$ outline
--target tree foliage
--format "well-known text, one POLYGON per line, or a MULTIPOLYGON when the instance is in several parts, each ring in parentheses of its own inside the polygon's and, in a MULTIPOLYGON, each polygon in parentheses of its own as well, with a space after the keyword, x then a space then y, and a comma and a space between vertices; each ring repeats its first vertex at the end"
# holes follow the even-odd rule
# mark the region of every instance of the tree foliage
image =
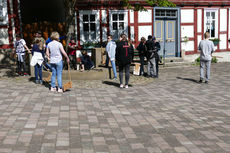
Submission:
POLYGON ((75 19, 74 15, 75 11, 75 7, 77 0, 63 0, 65 7, 65 12, 66 20, 65 18, 66 22, 65 20, 66 26, 66 33, 67 31, 66 35, 67 41, 66 39, 67 44, 69 43, 71 36, 73 33, 70 32, 74 30, 70 28, 72 24, 73 25, 74 25, 75 19))
MULTIPOLYGON (((170 1, 168 0, 146 0, 144 1, 148 4, 147 5, 151 6, 166 7, 175 7, 176 5, 170 1)), ((131 4, 129 0, 123 0, 123 2, 124 6, 128 8, 128 9, 132 9, 137 11, 140 10, 145 10, 144 6, 137 3, 133 4, 131 4)))

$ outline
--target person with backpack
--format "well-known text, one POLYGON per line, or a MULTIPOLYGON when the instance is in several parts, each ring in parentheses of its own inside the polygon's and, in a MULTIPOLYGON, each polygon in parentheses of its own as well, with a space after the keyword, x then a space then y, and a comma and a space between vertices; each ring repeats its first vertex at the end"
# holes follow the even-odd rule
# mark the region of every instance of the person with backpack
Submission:
POLYGON ((146 43, 147 53, 147 60, 148 64, 147 67, 147 77, 151 77, 156 78, 157 76, 156 61, 157 51, 156 44, 153 40, 153 38, 150 34, 148 37, 148 39, 146 43))
POLYGON ((25 53, 25 49, 29 52, 27 53, 31 53, 29 49, 26 44, 25 40, 21 38, 20 34, 17 34, 16 36, 16 40, 14 44, 14 47, 13 52, 17 54, 17 71, 18 75, 22 75, 26 76, 29 74, 27 73, 26 72, 26 68, 25 53))
POLYGON ((143 76, 145 74, 144 69, 144 61, 146 54, 147 49, 145 43, 146 45, 146 40, 144 36, 143 38, 142 36, 141 41, 138 46, 137 49, 139 53, 140 63, 141 64, 140 67, 140 75, 143 76))
POLYGON ((117 62, 118 62, 119 70, 120 86, 120 88, 126 88, 130 87, 128 85, 129 81, 130 67, 134 53, 129 44, 128 39, 127 41, 127 36, 124 34, 123 34, 119 37, 121 37, 121 41, 117 42, 116 53, 115 57, 117 62), (123 71, 125 68, 125 87, 123 84, 123 71))
POLYGON ((109 34, 107 38, 108 40, 108 44, 106 46, 106 50, 108 54, 109 59, 111 62, 112 67, 114 76, 115 81, 117 79, 117 75, 116 68, 115 59, 116 47, 116 43, 112 40, 112 36, 110 35, 109 34))

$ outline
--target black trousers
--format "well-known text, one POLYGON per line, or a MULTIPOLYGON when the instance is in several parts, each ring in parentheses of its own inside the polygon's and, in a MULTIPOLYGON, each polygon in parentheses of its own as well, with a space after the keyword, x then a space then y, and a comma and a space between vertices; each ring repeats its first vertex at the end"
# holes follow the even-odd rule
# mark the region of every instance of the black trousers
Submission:
POLYGON ((140 60, 140 65, 141 63, 140 68, 140 75, 143 75, 144 73, 144 60, 145 56, 139 56, 140 60))
POLYGON ((26 73, 26 69, 25 71, 26 68, 25 55, 21 55, 23 59, 23 62, 19 61, 17 61, 17 72, 20 73, 26 73))
POLYGON ((76 69, 76 55, 68 55, 68 56, 70 60, 70 67, 74 69, 75 71, 76 69))
POLYGON ((128 85, 130 76, 130 64, 126 64, 128 65, 119 65, 119 72, 120 84, 123 84, 123 71, 125 68, 125 85, 128 85))

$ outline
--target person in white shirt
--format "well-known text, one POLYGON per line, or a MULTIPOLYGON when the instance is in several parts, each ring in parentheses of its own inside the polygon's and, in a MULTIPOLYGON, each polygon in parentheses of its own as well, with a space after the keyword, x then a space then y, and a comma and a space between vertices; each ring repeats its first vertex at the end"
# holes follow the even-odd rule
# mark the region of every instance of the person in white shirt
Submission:
POLYGON ((200 41, 198 49, 200 52, 200 81, 198 82, 202 83, 205 79, 205 83, 207 83, 207 85, 210 78, 210 71, 212 56, 212 54, 215 50, 213 42, 209 40, 210 36, 209 32, 207 32, 204 34, 204 38, 206 39, 200 41), (206 73, 204 77, 204 70, 206 66, 206 73))
POLYGON ((17 34, 16 36, 16 40, 14 44, 14 47, 13 52, 17 54, 17 72, 19 75, 23 75, 25 76, 29 74, 27 72, 26 74, 26 69, 25 54, 25 49, 29 52, 27 53, 31 53, 29 49, 26 44, 25 40, 21 38, 20 34, 17 34))
POLYGON ((51 34, 51 38, 52 40, 47 46, 46 52, 47 56, 50 61, 52 71, 51 84, 51 91, 56 91, 56 87, 55 84, 56 80, 56 76, 57 76, 58 86, 58 92, 63 92, 62 87, 62 78, 63 62, 62 55, 64 55, 65 56, 68 63, 69 63, 69 58, 66 53, 64 49, 62 44, 59 41, 59 33, 57 32, 52 32, 51 34))

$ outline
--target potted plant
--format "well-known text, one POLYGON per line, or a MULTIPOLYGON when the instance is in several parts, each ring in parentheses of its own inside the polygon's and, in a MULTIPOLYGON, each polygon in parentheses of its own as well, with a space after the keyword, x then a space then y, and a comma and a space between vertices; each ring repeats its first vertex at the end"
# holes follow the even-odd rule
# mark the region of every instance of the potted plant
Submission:
POLYGON ((189 40, 190 39, 186 36, 182 37, 182 42, 183 42, 187 43, 189 40))
POLYGON ((211 39, 208 40, 213 41, 214 45, 217 46, 219 44, 220 40, 221 39, 215 38, 211 39))

